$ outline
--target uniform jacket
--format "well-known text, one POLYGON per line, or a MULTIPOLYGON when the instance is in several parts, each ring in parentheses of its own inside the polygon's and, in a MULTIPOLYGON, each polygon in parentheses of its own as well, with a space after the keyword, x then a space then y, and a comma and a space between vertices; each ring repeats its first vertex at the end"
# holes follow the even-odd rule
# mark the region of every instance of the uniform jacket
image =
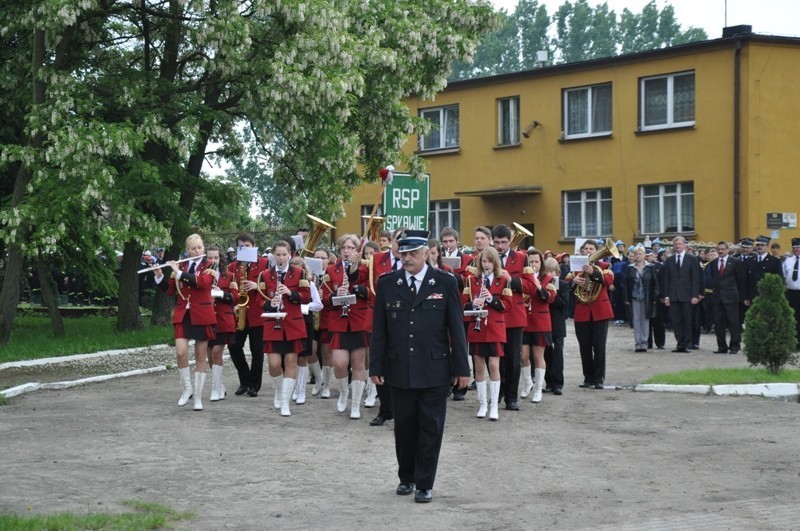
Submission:
POLYGON ((551 318, 552 337, 566 337, 566 324, 567 314, 570 302, 570 283, 557 279, 553 281, 558 283, 556 296, 553 302, 549 305, 549 309, 551 318))
MULTIPOLYGON (((614 315, 610 301, 608 291, 608 287, 614 283, 614 276, 607 263, 602 262, 594 265, 597 266, 590 276, 591 280, 595 282, 600 283, 601 287, 599 294, 594 301, 587 303, 583 303, 576 298, 573 317, 575 322, 585 322, 607 320, 612 319, 614 315)), ((572 274, 567 277, 572 279, 572 274)))
MULTIPOLYGON (((262 305, 258 303, 258 292, 256 290, 248 292, 249 298, 247 309, 247 327, 256 327, 264 325, 264 319, 260 316, 263 311, 262 305)), ((263 272, 269 269, 269 260, 265 257, 259 257, 257 261, 252 263, 241 262, 244 266, 246 274, 246 279, 256 283, 259 283, 259 278, 263 272)), ((234 280, 241 289, 241 285, 240 262, 234 261, 228 266, 228 271, 234 275, 234 280)), ((258 287, 263 290, 263 285, 258 287)))
POLYGON ((357 269, 349 275, 349 294, 356 294, 356 303, 349 306, 347 318, 342 318, 342 306, 333 306, 331 297, 336 296, 338 289, 343 284, 344 274, 344 268, 341 259, 327 268, 323 283, 321 297, 324 305, 330 308, 328 316, 328 330, 332 332, 370 332, 372 323, 368 321, 370 300, 372 296, 369 286, 369 271, 367 265, 361 263, 357 269))
POLYGON ((541 289, 537 290, 533 296, 526 296, 527 301, 527 321, 524 331, 529 332, 552 332, 552 327, 550 310, 550 306, 554 301, 557 294, 557 288, 553 283, 553 276, 549 274, 543 274, 540 279, 541 289))
POLYGON ((226 277, 220 275, 216 282, 216 287, 223 291, 223 298, 214 298, 213 300, 217 323, 217 332, 232 333, 236 332, 236 323, 235 312, 233 308, 238 298, 238 287, 234 279, 232 274, 226 271, 226 277))
POLYGON ((397 271, 379 278, 375 305, 370 352, 370 376, 383 376, 388 385, 404 389, 428 388, 451 385, 455 376, 470 376, 460 297, 455 278, 447 273, 428 267, 418 293, 414 297, 407 285, 405 271, 397 271))
POLYGON ((193 274, 187 274, 191 262, 184 262, 179 265, 182 276, 181 280, 177 281, 175 273, 170 277, 168 285, 162 281, 159 286, 165 286, 167 296, 177 295, 172 321, 174 325, 182 322, 188 309, 189 311, 191 324, 204 326, 216 324, 217 320, 210 291, 214 281, 215 275, 213 270, 209 268, 210 263, 202 258, 193 274))
POLYGON ((719 258, 715 259, 707 266, 707 270, 710 270, 714 280, 712 295, 712 302, 719 302, 723 304, 736 304, 744 301, 746 294, 746 282, 745 271, 741 261, 730 256, 726 259, 725 268, 721 276, 719 270, 719 258))
POLYGON ((308 304, 311 300, 311 294, 308 280, 303 277, 303 270, 294 266, 289 266, 284 275, 283 284, 289 289, 291 293, 282 297, 282 305, 280 309, 272 305, 271 297, 275 294, 278 285, 279 275, 274 267, 261 274, 260 283, 265 284, 259 295, 259 302, 264 312, 286 312, 287 316, 281 320, 280 328, 276 329, 276 319, 268 318, 264 321, 263 340, 268 341, 284 341, 304 339, 307 337, 305 322, 301 309, 301 304, 308 304))
MULTIPOLYGON (((493 298, 491 303, 487 303, 484 308, 488 310, 487 318, 482 319, 480 331, 474 331, 474 325, 469 325, 467 338, 470 343, 506 343, 506 326, 504 317, 512 305, 512 294, 506 287, 506 281, 501 277, 495 277, 489 287, 489 291, 493 298)), ((473 310, 472 299, 479 297, 482 288, 481 277, 470 275, 467 280, 467 285, 462 292, 462 303, 465 310, 473 310)), ((467 317, 468 322, 473 323, 478 319, 474 317, 467 317)))
POLYGON ((758 294, 758 283, 767 273, 778 274, 783 280, 783 272, 782 263, 779 258, 773 256, 768 253, 760 263, 758 260, 758 255, 755 253, 744 262, 747 276, 747 294, 746 299, 752 301, 758 294))
MULTIPOLYGON (((524 293, 533 297, 535 290, 533 279, 533 270, 528 265, 526 253, 519 251, 509 250, 504 269, 512 276, 508 286, 512 291, 512 306, 508 311, 506 318, 506 328, 521 328, 527 325, 527 313, 525 301, 523 299, 524 293)), ((478 274, 479 268, 474 265, 469 267, 469 272, 474 275, 478 274)))
POLYGON ((381 276, 392 272, 393 259, 391 251, 389 250, 376 253, 370 258, 369 269, 369 284, 373 297, 376 292, 378 278, 381 276))

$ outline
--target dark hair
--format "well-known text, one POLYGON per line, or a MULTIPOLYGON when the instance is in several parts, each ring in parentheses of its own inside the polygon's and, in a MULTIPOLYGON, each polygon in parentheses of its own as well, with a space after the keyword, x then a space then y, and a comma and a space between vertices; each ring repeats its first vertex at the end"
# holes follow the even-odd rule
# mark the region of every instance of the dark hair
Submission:
POLYGON ((380 252, 380 248, 379 245, 375 242, 371 241, 367 241, 363 246, 361 254, 361 257, 364 258, 365 256, 364 252, 367 247, 374 249, 375 252, 380 252))
POLYGON ((240 242, 250 243, 254 246, 256 245, 254 237, 249 233, 241 233, 236 237, 237 245, 239 241, 240 242))
POLYGON ((512 237, 512 232, 510 226, 503 224, 501 224, 494 227, 491 232, 491 239, 498 238, 507 238, 510 240, 512 237))
POLYGON ((387 230, 382 230, 380 234, 381 239, 382 238, 386 238, 386 239, 391 241, 392 239, 392 232, 387 230))
POLYGON ((477 226, 474 230, 474 232, 480 232, 486 235, 487 237, 491 239, 491 232, 487 227, 483 226, 477 226))
MULTIPOLYGON (((289 245, 290 253, 291 255, 295 255, 296 251, 297 251, 295 242, 293 238, 289 235, 288 235, 281 237, 279 241, 284 241, 289 245)), ((274 249, 274 244, 273 247, 274 249)))
POLYGON ((290 254, 294 254, 294 250, 292 245, 289 240, 285 239, 280 239, 275 241, 272 247, 273 253, 276 248, 280 247, 284 247, 290 250, 290 254))
POLYGON ((437 267, 441 269, 443 264, 442 255, 442 250, 440 242, 435 239, 431 238, 428 241, 427 245, 429 249, 436 248, 438 252, 437 259, 437 267))
POLYGON ((221 245, 214 243, 216 244, 211 244, 206 247, 206 254, 210 251, 218 251, 219 255, 219 270, 221 278, 227 278, 227 267, 228 263, 226 259, 226 255, 224 249, 221 245))
POLYGON ((441 231, 440 238, 441 239, 442 239, 446 236, 453 236, 457 243, 459 239, 459 235, 458 233, 454 228, 450 227, 446 227, 441 231))

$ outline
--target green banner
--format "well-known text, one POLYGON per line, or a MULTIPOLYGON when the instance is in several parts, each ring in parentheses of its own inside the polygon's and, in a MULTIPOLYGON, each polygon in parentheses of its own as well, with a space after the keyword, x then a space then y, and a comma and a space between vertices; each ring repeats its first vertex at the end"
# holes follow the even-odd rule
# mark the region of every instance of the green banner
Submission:
POLYGON ((386 218, 384 229, 392 231, 399 227, 406 227, 413 230, 428 230, 430 202, 429 175, 426 175, 419 181, 406 174, 395 173, 392 183, 385 188, 383 202, 383 214, 386 218))

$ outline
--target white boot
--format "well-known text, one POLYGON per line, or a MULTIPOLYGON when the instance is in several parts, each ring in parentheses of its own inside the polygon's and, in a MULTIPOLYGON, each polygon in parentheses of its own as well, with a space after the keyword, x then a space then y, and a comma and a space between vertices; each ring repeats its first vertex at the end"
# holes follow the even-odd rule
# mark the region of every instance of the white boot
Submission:
POLYGON ((282 399, 282 393, 283 385, 282 387, 283 378, 283 374, 273 378, 274 402, 274 409, 281 409, 282 399))
POLYGON ((526 398, 529 394, 534 385, 531 375, 531 367, 530 365, 526 367, 521 367, 521 374, 523 378, 523 387, 520 393, 521 398, 526 398))
POLYGON ((195 375, 194 405, 193 409, 196 411, 203 411, 202 397, 202 393, 206 378, 206 372, 196 372, 195 375))
POLYGON ((322 388, 323 380, 322 373, 319 361, 317 361, 307 365, 310 372, 314 377, 315 381, 311 392, 312 396, 318 396, 322 388))
POLYGON ((352 385, 353 392, 352 393, 351 408, 350 419, 360 419, 361 417, 360 409, 361 401, 366 384, 366 382, 362 380, 353 380, 352 385))
POLYGON ((212 378, 211 389, 210 401, 219 401, 220 399, 222 386, 221 382, 222 372, 222 365, 211 365, 211 374, 212 378))
POLYGON ((186 367, 187 368, 180 368, 179 370, 183 392, 178 402, 178 406, 185 406, 193 394, 191 379, 190 368, 186 367))
POLYGON ((308 370, 307 366, 298 367, 298 375, 293 396, 294 401, 299 405, 305 404, 306 400, 306 383, 308 370))
POLYGON ((542 392, 546 370, 542 368, 535 368, 535 388, 534 393, 531 400, 532 403, 540 403, 542 399, 542 392))
POLYGON ((218 386, 219 400, 224 400, 227 394, 225 386, 224 387, 223 372, 224 368, 223 365, 216 366, 218 373, 218 380, 219 384, 218 386))
POLYGON ((337 403, 337 411, 342 414, 346 409, 349 393, 348 378, 346 377, 344 378, 338 379, 339 389, 339 397, 337 403))
POLYGON ((485 418, 487 413, 487 383, 484 379, 484 381, 476 382, 476 390, 477 396, 479 403, 479 409, 476 416, 478 418, 485 418))
POLYGON ((281 415, 285 417, 292 415, 289 408, 290 405, 292 391, 295 386, 295 380, 290 378, 283 378, 282 385, 282 393, 281 391, 282 398, 280 407, 281 415))
POLYGON ((490 400, 489 407, 489 416, 490 420, 498 420, 499 417, 498 412, 498 408, 500 388, 500 381, 489 381, 490 394, 489 399, 490 400))
POLYGON ((369 372, 368 370, 366 375, 367 379, 367 383, 366 390, 367 395, 364 404, 366 408, 370 408, 374 407, 376 402, 377 396, 377 385, 373 384, 369 376, 369 372))
POLYGON ((321 389, 320 398, 325 399, 329 399, 331 395, 330 387, 332 379, 333 373, 333 368, 329 366, 323 366, 322 371, 322 382, 321 389))

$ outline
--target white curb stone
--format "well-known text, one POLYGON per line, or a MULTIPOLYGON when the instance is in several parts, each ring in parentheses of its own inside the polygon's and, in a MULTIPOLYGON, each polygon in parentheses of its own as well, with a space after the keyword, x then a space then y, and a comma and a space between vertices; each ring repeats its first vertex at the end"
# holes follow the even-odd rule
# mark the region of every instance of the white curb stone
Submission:
POLYGON ((166 344, 154 345, 143 347, 138 347, 127 349, 110 350, 87 354, 81 354, 58 357, 43 358, 37 359, 9 362, 0 364, 0 370, 11 368, 20 368, 51 364, 102 357, 107 356, 115 356, 144 350, 173 348, 166 344))
POLYGON ((773 384, 759 384, 737 385, 716 385, 712 386, 712 394, 720 396, 740 395, 747 396, 762 396, 768 398, 776 398, 792 396, 796 396, 800 394, 798 384, 790 383, 775 383, 773 384))
POLYGON ((7 398, 15 397, 26 393, 35 391, 40 388, 40 384, 37 382, 33 382, 24 384, 11 388, 0 391, 0 394, 4 395, 7 398))
POLYGON ((711 386, 707 385, 677 385, 655 384, 641 384, 635 386, 634 391, 653 392, 662 392, 683 393, 700 394, 702 395, 711 393, 711 386))
POLYGON ((41 384, 39 388, 52 390, 65 389, 85 384, 105 381, 118 378, 122 378, 165 371, 168 369, 165 365, 144 369, 140 369, 119 373, 95 376, 72 381, 56 382, 41 384))

